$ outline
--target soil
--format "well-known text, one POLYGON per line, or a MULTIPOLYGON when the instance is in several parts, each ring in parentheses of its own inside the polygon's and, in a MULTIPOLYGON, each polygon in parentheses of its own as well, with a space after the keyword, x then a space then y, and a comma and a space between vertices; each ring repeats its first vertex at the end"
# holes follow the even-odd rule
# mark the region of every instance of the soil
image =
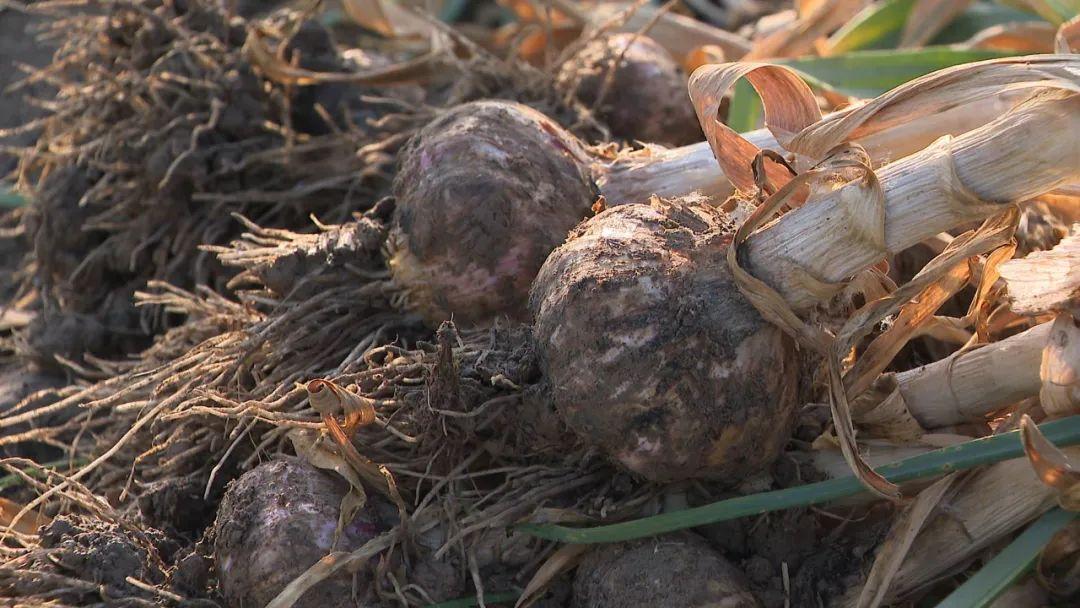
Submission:
MULTIPOLYGON (((0 130, 17 127, 42 115, 41 110, 28 104, 25 98, 26 94, 47 97, 48 87, 37 85, 16 91, 8 91, 9 87, 25 76, 18 67, 18 63, 36 67, 44 67, 52 57, 53 49, 51 45, 37 41, 35 29, 44 21, 40 18, 9 8, 0 8, 0 130)), ((0 144, 8 146, 23 146, 32 144, 36 137, 36 133, 28 133, 0 140, 0 144)), ((17 158, 0 150, 0 175, 6 175, 16 167, 17 158)))
POLYGON ((137 531, 130 525, 74 515, 58 517, 41 529, 40 546, 28 554, 11 561, 0 578, 0 596, 15 597, 42 594, 71 604, 84 605, 117 598, 149 602, 160 601, 161 595, 146 589, 146 585, 154 585, 167 591, 173 589, 187 597, 186 607, 216 606, 209 586, 210 574, 205 558, 190 549, 185 551, 161 532, 144 527, 137 531))

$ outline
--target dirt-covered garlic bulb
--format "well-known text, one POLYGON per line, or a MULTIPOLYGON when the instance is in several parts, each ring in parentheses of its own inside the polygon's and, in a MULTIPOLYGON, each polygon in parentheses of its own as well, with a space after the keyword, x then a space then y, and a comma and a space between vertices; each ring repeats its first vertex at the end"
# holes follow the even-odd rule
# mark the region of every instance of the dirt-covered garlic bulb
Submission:
MULTIPOLYGON (((230 485, 219 508, 215 524, 214 556, 221 594, 229 606, 264 606, 277 596, 285 586, 332 550, 348 551, 357 549, 384 530, 370 502, 344 528, 334 546, 341 501, 347 490, 346 482, 299 459, 285 458, 263 464, 245 474, 230 485)), ((301 607, 354 606, 352 576, 345 573, 320 583, 305 593, 294 606, 301 607)), ((356 588, 360 605, 365 605, 364 600, 370 592, 362 583, 356 588)))
POLYGON ((704 138, 687 91, 687 77, 673 57, 660 45, 646 36, 627 33, 619 33, 596 37, 562 65, 556 77, 559 88, 574 93, 586 106, 595 107, 598 117, 610 127, 613 135, 620 138, 675 146, 696 143, 704 138))
POLYGON ((583 146, 569 133, 542 114, 526 106, 506 101, 482 101, 459 105, 425 126, 403 149, 394 188, 397 205, 390 240, 390 266, 395 282, 408 293, 410 306, 433 326, 451 318, 463 325, 484 323, 503 316, 527 319, 526 300, 532 280, 549 253, 565 239, 568 231, 589 214, 596 195, 583 146))
POLYGON ((701 539, 689 534, 677 534, 640 541, 603 546, 588 554, 578 568, 574 584, 573 608, 619 608, 631 606, 662 606, 669 608, 758 608, 760 604, 750 591, 742 573, 701 539))
POLYGON ((627 468, 653 480, 708 478, 735 485, 773 461, 788 440, 795 407, 797 362, 793 344, 779 329, 763 320, 737 290, 724 258, 734 230, 724 213, 694 200, 654 202, 609 208, 576 228, 566 243, 551 254, 536 278, 529 303, 535 317, 535 338, 543 372, 558 413, 586 444, 598 447, 627 468))

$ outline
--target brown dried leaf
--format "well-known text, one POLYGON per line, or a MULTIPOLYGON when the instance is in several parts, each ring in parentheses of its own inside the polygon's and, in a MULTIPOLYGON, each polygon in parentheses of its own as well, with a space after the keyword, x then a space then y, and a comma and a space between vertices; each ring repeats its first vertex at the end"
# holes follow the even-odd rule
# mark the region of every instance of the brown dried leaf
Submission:
POLYGON ((878 550, 871 570, 858 598, 857 608, 876 608, 886 599, 891 582, 899 570, 916 538, 947 492, 958 478, 958 474, 954 473, 937 481, 922 491, 918 495, 904 510, 894 522, 887 537, 878 550))
POLYGON ((1033 420, 1026 414, 1021 418, 1020 435, 1025 452, 1037 476, 1042 483, 1058 491, 1062 507, 1072 511, 1080 510, 1080 471, 1075 470, 1067 456, 1059 449, 1047 440, 1033 420))
POLYGON ((1080 52, 1080 14, 1060 26, 1055 36, 1055 43, 1054 41, 1055 52, 1063 54, 1080 52))
POLYGON ((1056 317, 1051 326, 1048 342, 1043 352, 1040 368, 1040 377, 1042 384, 1040 391, 1040 402, 1047 415, 1055 417, 1067 416, 1080 412, 1080 327, 1072 314, 1062 313, 1056 317))
POLYGON ((392 0, 342 0, 341 4, 344 11, 354 22, 363 27, 390 38, 415 36, 420 37, 429 37, 435 32, 430 22, 392 0))
POLYGON ((308 393, 310 405, 323 416, 335 416, 338 412, 342 412, 346 415, 347 425, 351 429, 368 425, 376 421, 376 412, 372 400, 349 391, 329 380, 317 379, 309 382, 305 387, 308 393))
POLYGON ((585 552, 592 547, 585 544, 568 544, 562 546, 546 559, 527 584, 515 604, 515 608, 522 608, 530 605, 537 599, 536 595, 561 573, 569 570, 576 566, 585 552))
POLYGON ((1000 266, 1012 258, 1016 250, 1017 245, 1015 240, 1000 247, 988 255, 983 265, 979 284, 976 291, 976 295, 973 299, 965 316, 963 322, 974 327, 980 341, 984 343, 989 341, 989 335, 987 322, 991 311, 991 307, 998 298, 990 296, 997 293, 995 287, 1000 277, 1000 266))
POLYGON ((922 325, 929 322, 938 308, 964 287, 970 279, 970 270, 967 264, 959 263, 946 271, 944 275, 932 282, 913 299, 902 306, 898 315, 888 330, 875 338, 859 358, 855 366, 845 375, 844 380, 849 394, 858 395, 869 388, 904 346, 915 336, 922 325))
POLYGON ((1025 258, 1007 261, 1000 266, 999 273, 1007 284, 1012 310, 1024 314, 1036 314, 1053 311, 1075 309, 1080 303, 1080 226, 1074 226, 1073 230, 1075 234, 1064 239, 1049 251, 1033 252, 1025 258))
MULTIPOLYGON (((720 121, 719 111, 723 98, 739 79, 745 77, 756 90, 762 101, 766 126, 783 147, 793 136, 821 119, 821 114, 810 87, 790 68, 766 63, 738 62, 703 66, 694 72, 690 78, 688 88, 699 120, 712 150, 724 173, 739 191, 751 192, 755 185, 750 165, 762 150, 720 121)), ((786 168, 770 160, 766 164, 767 177, 779 188, 791 178, 786 168)))
MULTIPOLYGON (((657 18, 656 13, 662 8, 646 4, 614 28, 622 32, 638 32, 651 21, 655 20, 649 31, 649 37, 661 45, 680 62, 695 49, 704 45, 714 45, 722 49, 725 57, 732 60, 742 58, 751 47, 751 43, 742 37, 691 17, 666 11, 657 18)), ((601 27, 614 16, 626 8, 626 3, 614 2, 601 2, 586 13, 592 27, 601 27)))
POLYGON ((367 542, 359 549, 353 552, 332 552, 318 561, 302 574, 290 582, 265 608, 290 608, 311 588, 342 570, 348 568, 354 571, 380 552, 392 546, 398 535, 397 529, 384 533, 367 542))
POLYGON ((25 507, 7 498, 0 497, 0 527, 6 530, 14 524, 13 531, 25 535, 34 535, 41 526, 49 525, 51 518, 39 512, 33 512, 28 516, 16 517, 25 507))
POLYGON ((815 42, 837 29, 862 9, 865 3, 861 0, 815 0, 811 2, 803 2, 799 10, 799 17, 775 31, 756 41, 744 60, 756 60, 804 55, 814 50, 815 42))
POLYGON ((1034 54, 1039 53, 1054 53, 1054 47, 1055 27, 1049 23, 1036 21, 1021 22, 1002 24, 989 27, 977 33, 964 44, 969 47, 973 48, 1004 51, 1005 52, 1034 54))
MULTIPOLYGON (((850 170, 858 170, 867 185, 867 196, 883 203, 883 194, 873 172, 862 160, 866 154, 847 148, 834 151, 835 158, 830 158, 818 167, 793 178, 760 205, 739 228, 727 253, 727 263, 733 274, 737 287, 766 320, 772 322, 804 346, 825 356, 828 370, 830 407, 838 441, 845 459, 858 479, 871 491, 885 498, 895 500, 900 498, 900 489, 870 468, 859 453, 842 373, 842 362, 851 350, 850 345, 843 345, 834 340, 825 330, 808 325, 797 316, 779 293, 741 268, 738 259, 738 248, 754 230, 770 218, 802 188, 816 181, 837 181, 850 178, 850 170)), ((834 294, 839 290, 839 286, 818 284, 815 290, 834 294)), ((758 155, 752 165, 760 167, 762 154, 758 155)), ((816 279, 806 276, 807 285, 816 279)))
POLYGON ((294 429, 288 435, 297 455, 315 467, 336 472, 349 483, 350 489, 342 499, 340 507, 338 521, 334 536, 335 544, 344 528, 366 504, 367 498, 363 485, 357 473, 339 453, 330 449, 316 436, 305 429, 294 429))
POLYGON ((906 21, 898 47, 905 48, 922 46, 927 43, 973 3, 973 0, 916 0, 906 21))

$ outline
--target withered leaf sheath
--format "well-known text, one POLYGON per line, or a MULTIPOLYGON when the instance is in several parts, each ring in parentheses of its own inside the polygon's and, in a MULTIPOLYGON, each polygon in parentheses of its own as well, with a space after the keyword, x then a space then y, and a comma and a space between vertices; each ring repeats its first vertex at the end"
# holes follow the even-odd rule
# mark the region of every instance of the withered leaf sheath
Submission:
POLYGON ((530 299, 542 369, 558 413, 579 436, 631 470, 653 480, 708 478, 736 484, 773 461, 789 437, 796 397, 796 354, 790 340, 776 327, 764 321, 738 291, 724 260, 733 227, 721 211, 692 201, 654 201, 612 208, 581 224, 547 260, 536 279, 530 299))

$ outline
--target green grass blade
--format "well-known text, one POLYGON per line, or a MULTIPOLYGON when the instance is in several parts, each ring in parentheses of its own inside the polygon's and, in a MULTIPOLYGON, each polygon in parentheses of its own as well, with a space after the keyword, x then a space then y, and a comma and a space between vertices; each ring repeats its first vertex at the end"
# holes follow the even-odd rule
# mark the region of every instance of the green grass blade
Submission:
POLYGON ((984 2, 979 2, 974 4, 950 23, 931 43, 937 45, 952 44, 966 41, 976 34, 990 27, 1009 23, 1036 22, 1044 21, 1033 13, 996 3, 984 2))
POLYGON ((26 205, 27 201, 24 197, 11 190, 9 186, 0 184, 0 207, 7 208, 16 208, 26 205))
POLYGON ((827 45, 833 55, 868 49, 878 49, 895 47, 902 29, 914 4, 914 0, 886 0, 866 7, 829 38, 827 45))
MULTIPOLYGON (((1007 56, 1011 54, 996 51, 974 50, 944 46, 907 50, 870 50, 826 57, 811 57, 777 60, 776 63, 790 66, 804 76, 809 85, 820 90, 830 90, 846 95, 864 98, 872 98, 920 76, 951 66, 1007 56)), ((755 129, 761 113, 760 102, 752 88, 745 80, 740 80, 735 86, 728 117, 728 125, 739 132, 755 129)))
POLYGON ((746 132, 756 129, 762 113, 762 105, 756 92, 746 79, 740 79, 735 85, 728 112, 727 123, 731 128, 738 132, 746 132))
POLYGON ((1055 534, 1069 524, 1078 514, 1055 508, 1045 514, 1031 525, 1010 544, 963 584, 938 604, 936 608, 981 608, 989 606, 1004 591, 1030 570, 1038 556, 1055 534))
MULTIPOLYGON (((425 608, 470 608, 480 605, 475 596, 471 596, 427 605, 425 608)), ((503 592, 503 593, 484 594, 484 603, 490 605, 495 603, 510 602, 516 602, 520 595, 520 592, 503 592)))
MULTIPOLYGON (((577 528, 546 524, 525 524, 517 526, 518 530, 541 538, 571 543, 605 543, 636 539, 762 513, 828 502, 864 492, 866 488, 853 476, 839 478, 792 488, 733 498, 698 507, 625 522, 591 528, 577 528)), ((881 467, 876 470, 890 481, 898 484, 918 479, 934 477, 1022 456, 1023 451, 1017 431, 980 439, 938 450, 881 467)), ((1062 447, 1080 443, 1080 415, 1043 424, 1040 428, 1051 442, 1062 447)))
POLYGON ((1008 56, 1010 54, 994 51, 962 49, 944 46, 909 50, 871 50, 827 57, 813 57, 784 60, 784 64, 806 74, 838 91, 848 95, 866 98, 874 97, 920 76, 951 66, 1008 56))
MULTIPOLYGON (((89 461, 82 458, 78 458, 73 461, 65 459, 48 462, 40 465, 40 468, 26 468, 22 470, 26 475, 34 479, 45 479, 50 471, 70 466, 76 468, 85 464, 89 461)), ((9 474, 0 478, 0 491, 19 486, 26 482, 23 478, 15 474, 9 474)))
MULTIPOLYGON (((833 55, 862 50, 895 48, 915 0, 887 0, 867 7, 830 37, 828 44, 833 55)), ((934 45, 951 44, 968 40, 977 33, 992 26, 1015 22, 1040 21, 1033 13, 991 2, 977 2, 956 18, 930 42, 934 45)))

